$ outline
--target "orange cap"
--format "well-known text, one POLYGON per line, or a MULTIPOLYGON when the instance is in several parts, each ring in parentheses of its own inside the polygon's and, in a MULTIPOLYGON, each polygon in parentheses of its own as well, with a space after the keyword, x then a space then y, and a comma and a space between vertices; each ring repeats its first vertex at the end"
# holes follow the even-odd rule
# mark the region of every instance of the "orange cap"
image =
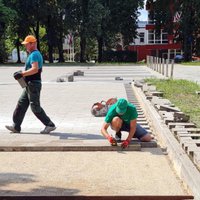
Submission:
POLYGON ((32 35, 28 35, 25 39, 21 44, 33 43, 37 41, 35 37, 32 35))

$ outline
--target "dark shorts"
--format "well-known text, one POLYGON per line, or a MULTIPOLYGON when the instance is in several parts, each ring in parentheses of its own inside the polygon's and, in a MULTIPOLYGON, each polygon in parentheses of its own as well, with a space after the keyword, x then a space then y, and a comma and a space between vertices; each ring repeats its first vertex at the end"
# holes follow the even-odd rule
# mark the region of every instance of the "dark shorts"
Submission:
MULTIPOLYGON (((137 123, 136 130, 136 131, 134 135, 134 138, 138 138, 139 139, 146 135, 147 134, 149 133, 142 127, 138 124, 137 123)), ((120 130, 120 131, 124 131, 129 132, 130 130, 130 125, 124 122, 123 122, 122 126, 120 130)))

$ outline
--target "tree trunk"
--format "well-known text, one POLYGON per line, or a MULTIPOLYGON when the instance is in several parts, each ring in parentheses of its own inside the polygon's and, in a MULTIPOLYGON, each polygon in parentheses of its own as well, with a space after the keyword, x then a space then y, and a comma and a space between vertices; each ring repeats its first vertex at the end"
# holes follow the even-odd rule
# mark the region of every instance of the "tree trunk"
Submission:
POLYGON ((37 47, 40 52, 40 44, 39 31, 39 27, 40 29, 39 25, 39 21, 37 21, 36 28, 35 35, 37 39, 37 47))
POLYGON ((183 43, 184 57, 184 61, 187 61, 185 62, 191 61, 192 57, 192 53, 193 35, 194 28, 193 23, 193 15, 194 15, 192 7, 192 2, 188 0, 184 2, 183 6, 184 10, 182 11, 186 11, 187 14, 184 14, 183 19, 183 43))
POLYGON ((191 61, 192 57, 192 41, 191 36, 186 36, 186 38, 184 38, 184 61, 188 62, 191 61))
POLYGON ((98 39, 98 61, 99 63, 102 62, 103 54, 103 38, 101 35, 98 39))
POLYGON ((53 63, 53 49, 52 45, 48 45, 48 51, 49 59, 49 63, 53 63))
POLYGON ((63 49, 63 26, 62 17, 62 13, 60 16, 61 23, 60 21, 61 24, 59 25, 61 26, 59 36, 58 46, 59 56, 59 62, 64 62, 63 49))
POLYGON ((81 35, 80 40, 80 61, 81 63, 86 62, 86 54, 85 56, 86 52, 86 40, 85 36, 81 35))
POLYGON ((58 47, 59 55, 59 62, 64 62, 63 49, 62 39, 61 41, 60 39, 58 47))
POLYGON ((48 16, 47 29, 47 37, 48 49, 48 53, 49 63, 53 63, 53 46, 52 37, 52 33, 51 28, 52 30, 51 21, 51 16, 48 16))
POLYGON ((88 4, 89 0, 81 0, 81 7, 82 23, 80 29, 80 50, 81 48, 80 57, 80 62, 86 62, 86 40, 87 36, 86 34, 87 30, 88 16, 88 4))
POLYGON ((17 63, 21 63, 20 52, 20 44, 21 46, 19 39, 19 37, 16 42, 17 54, 17 59, 18 57, 17 63))

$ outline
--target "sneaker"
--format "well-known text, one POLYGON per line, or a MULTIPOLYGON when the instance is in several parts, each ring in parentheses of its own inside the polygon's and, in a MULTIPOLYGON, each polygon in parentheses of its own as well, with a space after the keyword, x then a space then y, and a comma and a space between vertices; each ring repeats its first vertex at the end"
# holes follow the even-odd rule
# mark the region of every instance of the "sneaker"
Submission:
POLYGON ((47 126, 44 128, 45 129, 40 132, 42 134, 49 134, 50 132, 55 130, 57 128, 54 126, 47 126))
POLYGON ((116 132, 115 137, 115 138, 117 141, 121 141, 122 134, 120 130, 119 132, 116 132))
POLYGON ((6 125, 5 128, 6 128, 13 133, 19 133, 21 132, 17 130, 12 126, 10 126, 6 125))

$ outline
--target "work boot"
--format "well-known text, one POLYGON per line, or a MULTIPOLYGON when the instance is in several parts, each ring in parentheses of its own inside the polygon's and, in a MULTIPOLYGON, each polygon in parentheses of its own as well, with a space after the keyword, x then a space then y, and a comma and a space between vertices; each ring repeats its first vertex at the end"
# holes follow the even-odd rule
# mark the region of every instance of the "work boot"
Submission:
POLYGON ((19 133, 21 132, 17 130, 13 127, 15 126, 11 126, 7 125, 5 127, 10 131, 13 133, 19 133))
POLYGON ((50 132, 55 130, 57 128, 54 126, 47 126, 44 128, 45 129, 40 132, 42 134, 49 134, 50 132))
POLYGON ((116 131, 115 138, 117 141, 121 141, 122 134, 121 131, 118 131, 117 133, 116 131))

